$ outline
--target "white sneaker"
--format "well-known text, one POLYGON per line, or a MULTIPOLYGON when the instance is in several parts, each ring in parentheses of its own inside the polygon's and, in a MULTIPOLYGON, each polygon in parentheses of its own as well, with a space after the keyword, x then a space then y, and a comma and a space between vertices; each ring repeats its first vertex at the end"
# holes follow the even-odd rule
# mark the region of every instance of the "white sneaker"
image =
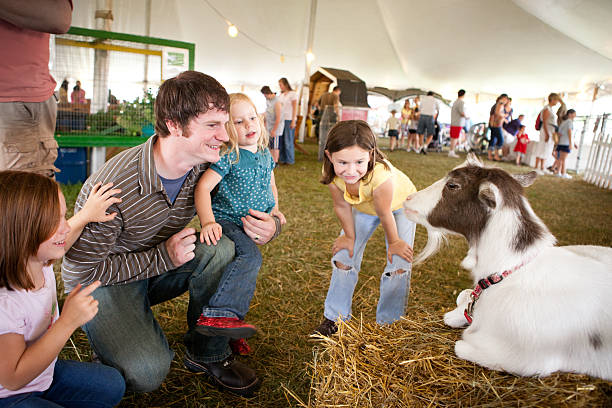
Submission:
POLYGON ((453 151, 449 151, 448 156, 448 157, 455 158, 459 158, 459 156, 453 151))
POLYGON ((540 169, 535 169, 535 172, 539 175, 544 175, 545 173, 540 169))
POLYGON ((566 173, 563 173, 565 174, 561 175, 562 178, 566 179, 570 179, 574 178, 570 175, 566 173))
POLYGON ((547 169, 546 169, 542 172, 547 175, 551 175, 554 173, 552 172, 547 169))

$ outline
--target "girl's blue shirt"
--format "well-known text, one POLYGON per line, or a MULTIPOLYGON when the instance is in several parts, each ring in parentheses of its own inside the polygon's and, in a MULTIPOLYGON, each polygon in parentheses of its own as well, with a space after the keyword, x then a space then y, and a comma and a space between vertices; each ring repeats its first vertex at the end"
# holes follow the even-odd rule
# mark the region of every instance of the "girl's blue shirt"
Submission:
POLYGON ((222 178, 218 185, 219 189, 212 199, 212 207, 215 218, 228 220, 242 227, 241 217, 248 215, 248 209, 253 209, 269 213, 275 207, 275 200, 272 192, 271 183, 272 172, 275 166, 274 160, 267 148, 253 153, 244 149, 239 149, 239 160, 236 164, 236 152, 232 151, 221 156, 219 161, 210 165, 211 169, 218 173, 222 178))

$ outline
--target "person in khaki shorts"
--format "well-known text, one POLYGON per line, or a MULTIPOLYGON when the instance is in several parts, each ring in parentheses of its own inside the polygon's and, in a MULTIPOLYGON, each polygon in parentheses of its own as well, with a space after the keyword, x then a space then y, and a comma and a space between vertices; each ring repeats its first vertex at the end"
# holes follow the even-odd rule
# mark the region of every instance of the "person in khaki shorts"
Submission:
POLYGON ((35 172, 54 178, 58 144, 54 138, 57 107, 57 100, 54 94, 56 83, 49 72, 49 33, 66 33, 71 25, 72 0, 33 0, 25 2, 2 0, 0 4, 0 52, 3 62, 0 66, 0 170, 19 170, 35 172))

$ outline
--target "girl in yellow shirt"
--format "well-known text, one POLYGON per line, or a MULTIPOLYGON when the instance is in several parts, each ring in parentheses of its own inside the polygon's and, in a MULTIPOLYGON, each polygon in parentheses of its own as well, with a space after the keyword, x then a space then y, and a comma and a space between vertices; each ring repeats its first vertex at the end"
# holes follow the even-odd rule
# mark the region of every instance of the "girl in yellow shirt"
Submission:
POLYGON ((417 190, 408 177, 389 163, 377 146, 376 137, 366 122, 359 120, 341 121, 330 130, 325 150, 322 183, 328 185, 333 200, 335 212, 342 226, 342 231, 332 247, 332 276, 325 303, 323 323, 315 330, 320 334, 329 335, 335 333, 337 319, 349 319, 351 315, 352 296, 356 285, 365 246, 378 224, 382 224, 385 234, 387 249, 387 263, 380 281, 380 296, 377 308, 377 323, 382 324, 391 323, 403 316, 409 291, 415 224, 406 218, 403 208, 403 201, 417 190))

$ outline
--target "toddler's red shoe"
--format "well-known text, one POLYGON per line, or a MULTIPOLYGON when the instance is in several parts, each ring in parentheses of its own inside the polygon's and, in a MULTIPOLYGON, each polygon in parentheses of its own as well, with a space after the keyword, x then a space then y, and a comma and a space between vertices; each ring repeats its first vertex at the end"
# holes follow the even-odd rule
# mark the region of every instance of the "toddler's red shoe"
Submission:
POLYGON ((227 317, 206 317, 201 315, 198 320, 195 330, 199 333, 208 336, 223 336, 235 339, 247 338, 253 336, 256 332, 256 327, 247 323, 240 319, 227 317))
POLYGON ((233 353, 235 354, 244 356, 250 354, 252 351, 252 349, 244 338, 239 339, 231 340, 229 343, 233 353))

